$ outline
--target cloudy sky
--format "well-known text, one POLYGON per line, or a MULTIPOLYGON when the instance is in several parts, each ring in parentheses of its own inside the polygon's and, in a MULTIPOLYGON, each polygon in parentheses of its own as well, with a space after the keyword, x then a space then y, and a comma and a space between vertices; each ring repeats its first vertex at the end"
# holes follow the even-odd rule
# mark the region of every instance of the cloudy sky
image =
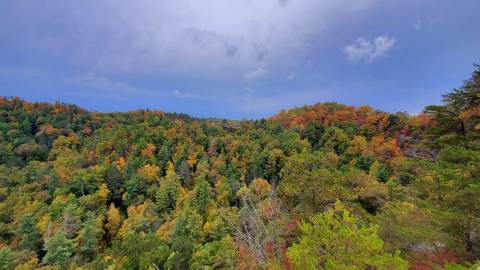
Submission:
POLYGON ((240 118, 257 118, 271 115, 282 109, 325 101, 336 101, 353 105, 367 104, 384 111, 418 113, 425 105, 440 102, 441 94, 461 84, 473 70, 472 63, 480 63, 480 34, 477 23, 480 4, 478 0, 265 0, 136 0, 85 0, 81 1, 57 0, 1 0, 0 5, 0 96, 18 96, 33 101, 60 101, 77 104, 94 111, 122 111, 145 108, 188 113, 197 116, 240 118))

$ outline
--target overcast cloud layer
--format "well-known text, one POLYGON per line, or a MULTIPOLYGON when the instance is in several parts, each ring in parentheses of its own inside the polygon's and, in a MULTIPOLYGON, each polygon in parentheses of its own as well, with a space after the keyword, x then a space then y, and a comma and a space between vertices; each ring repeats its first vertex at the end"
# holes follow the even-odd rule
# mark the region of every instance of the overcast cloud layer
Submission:
POLYGON ((471 10, 480 8, 478 1, 464 1, 455 4, 458 15, 450 14, 451 3, 447 1, 418 1, 344 0, 246 0, 106 1, 23 1, 5 0, 0 3, 0 60, 0 94, 21 96, 28 99, 57 100, 79 103, 89 108, 102 111, 119 110, 147 107, 191 113, 200 116, 255 117, 268 115, 286 107, 331 100, 352 103, 384 104, 382 109, 417 111, 424 105, 439 100, 430 100, 468 76, 469 65, 478 60, 479 38, 471 36, 469 20, 473 20, 474 14, 471 10), (457 63, 456 72, 444 81, 433 82, 434 73, 450 71, 446 68, 440 71, 431 60, 446 63, 457 63), (418 85, 404 82, 405 77, 412 76, 410 66, 430 68, 431 74, 416 74, 418 85), (410 70, 406 73, 397 74, 403 68, 410 70), (238 104, 239 99, 245 103, 257 105, 238 104), (417 94, 417 100, 408 100, 417 94))
POLYGON ((352 13, 363 12, 371 6, 373 0, 357 0, 353 6, 344 0, 330 1, 307 0, 303 1, 273 0, 211 0, 207 1, 187 0, 165 1, 152 0, 140 1, 90 1, 46 1, 14 2, 6 7, 5 13, 17 15, 7 20, 13 25, 19 23, 18 28, 10 29, 11 46, 20 46, 25 49, 34 50, 39 46, 60 58, 66 58, 70 61, 101 70, 114 71, 164 72, 168 74, 205 73, 209 75, 214 72, 250 72, 261 69, 266 69, 278 64, 289 64, 309 49, 312 41, 326 38, 323 33, 335 21, 347 20, 352 13), (31 34, 18 36, 18 29, 31 34))

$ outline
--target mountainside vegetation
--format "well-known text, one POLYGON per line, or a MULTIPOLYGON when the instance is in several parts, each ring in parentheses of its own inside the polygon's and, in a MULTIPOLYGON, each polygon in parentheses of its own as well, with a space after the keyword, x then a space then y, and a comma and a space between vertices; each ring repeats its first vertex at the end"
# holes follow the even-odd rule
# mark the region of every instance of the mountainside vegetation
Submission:
POLYGON ((148 110, 114 113, 89 112, 75 105, 28 102, 19 98, 0 98, 0 269, 305 269, 446 269, 451 270, 476 269, 480 255, 480 66, 474 66, 472 76, 459 87, 444 95, 442 104, 429 106, 419 115, 382 112, 367 106, 356 107, 333 103, 321 103, 284 111, 268 119, 246 120, 198 119, 187 115, 148 110))

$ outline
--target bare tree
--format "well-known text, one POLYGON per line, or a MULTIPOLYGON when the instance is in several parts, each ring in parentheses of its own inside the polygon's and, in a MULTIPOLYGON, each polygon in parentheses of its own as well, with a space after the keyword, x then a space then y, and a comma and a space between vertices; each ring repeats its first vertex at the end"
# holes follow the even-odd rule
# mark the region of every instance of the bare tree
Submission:
POLYGON ((266 198, 262 199, 250 193, 244 194, 241 198, 242 207, 239 212, 240 216, 240 223, 235 234, 237 242, 244 245, 250 254, 256 259, 259 264, 264 265, 270 258, 274 257, 278 260, 283 262, 284 256, 282 248, 283 240, 282 230, 280 225, 281 209, 279 201, 276 197, 274 189, 267 194, 266 198))

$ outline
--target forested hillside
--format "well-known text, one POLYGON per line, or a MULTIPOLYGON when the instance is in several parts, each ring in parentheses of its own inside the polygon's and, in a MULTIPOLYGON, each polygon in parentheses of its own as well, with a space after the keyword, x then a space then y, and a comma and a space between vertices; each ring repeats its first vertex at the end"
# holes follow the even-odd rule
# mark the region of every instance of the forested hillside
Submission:
POLYGON ((426 107, 423 114, 412 116, 405 113, 385 113, 366 106, 356 107, 333 103, 321 103, 285 111, 268 119, 236 121, 216 119, 199 119, 183 115, 146 110, 117 113, 93 113, 74 105, 33 103, 17 98, 0 98, 0 269, 357 269, 475 269, 474 262, 480 258, 480 67, 476 65, 472 75, 462 86, 444 95, 443 104, 426 107))

